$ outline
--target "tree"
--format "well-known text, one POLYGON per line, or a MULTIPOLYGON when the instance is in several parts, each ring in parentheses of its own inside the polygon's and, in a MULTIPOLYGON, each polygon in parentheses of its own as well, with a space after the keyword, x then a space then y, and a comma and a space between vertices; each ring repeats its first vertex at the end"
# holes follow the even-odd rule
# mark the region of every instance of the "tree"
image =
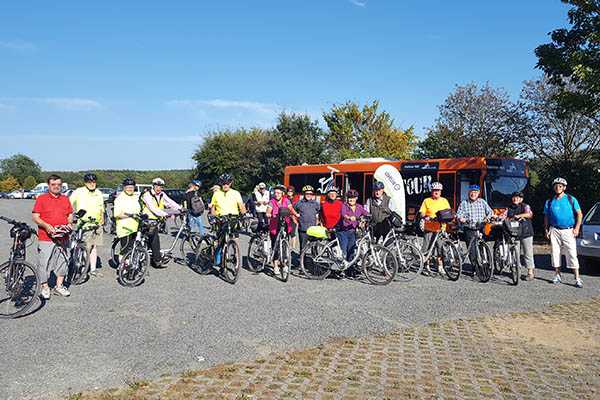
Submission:
POLYGON ((25 190, 30 190, 34 188, 37 184, 37 180, 32 176, 27 176, 24 180, 22 186, 25 190))
POLYGON ((521 117, 516 107, 504 90, 492 88, 488 83, 481 88, 472 83, 462 86, 457 86, 454 92, 450 94, 443 104, 439 107, 440 115, 434 126, 428 129, 426 137, 420 144, 416 153, 417 158, 449 158, 478 156, 483 157, 511 157, 518 154, 518 150, 513 144, 517 137, 515 127, 521 125, 521 117))
POLYGON ((34 160, 22 154, 17 154, 0 161, 0 176, 5 177, 9 175, 17 179, 20 184, 23 184, 26 177, 31 176, 38 180, 41 178, 41 168, 34 160))
MULTIPOLYGON (((565 111, 562 107, 558 96, 564 88, 553 84, 547 79, 538 80, 525 82, 520 99, 520 107, 524 114, 524 123, 520 137, 520 142, 524 150, 550 164, 561 164, 567 162, 577 164, 589 162, 600 149, 600 125, 593 119, 575 110, 565 111)), ((576 92, 577 88, 573 84, 563 87, 570 91, 576 92)))
POLYGON ((550 35, 552 42, 538 46, 535 51, 538 58, 537 67, 550 77, 553 84, 560 86, 562 90, 556 96, 564 112, 575 111, 588 115, 600 123, 600 0, 561 0, 562 2, 573 6, 568 12, 570 29, 563 28, 554 30, 550 35), (578 89, 573 91, 569 84, 574 84, 578 89))
POLYGON ((331 158, 337 161, 348 158, 373 157, 381 157, 402 159, 409 158, 416 145, 416 137, 412 127, 404 130, 394 126, 394 122, 390 115, 384 111, 378 112, 379 102, 375 101, 362 107, 353 102, 349 101, 342 105, 334 105, 330 111, 322 115, 329 129, 324 141, 330 150, 331 158))
POLYGON ((11 191, 17 190, 21 188, 17 179, 12 176, 8 175, 4 179, 0 181, 0 191, 5 192, 13 192, 11 191))
POLYGON ((317 121, 311 121, 309 116, 300 114, 290 113, 281 113, 278 118, 278 122, 273 134, 277 151, 280 155, 280 160, 283 165, 317 164, 326 162, 325 133, 319 126, 317 121))

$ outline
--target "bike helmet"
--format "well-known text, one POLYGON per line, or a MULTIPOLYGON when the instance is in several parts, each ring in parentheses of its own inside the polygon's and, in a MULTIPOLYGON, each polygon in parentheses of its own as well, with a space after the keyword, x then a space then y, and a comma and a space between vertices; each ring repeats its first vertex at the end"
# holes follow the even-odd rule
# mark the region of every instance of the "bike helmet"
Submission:
POLYGON ((165 185, 165 181, 162 178, 158 177, 152 180, 152 182, 153 185, 163 186, 165 185))
POLYGON ((292 186, 288 186, 287 189, 288 194, 290 192, 295 193, 295 188, 292 186))
POLYGON ((86 173, 83 178, 84 182, 96 182, 97 180, 97 176, 93 173, 86 173))
POLYGON ((191 181, 192 184, 199 187, 202 185, 201 181, 197 179, 195 179, 191 181))
POLYGON ((358 191, 354 190, 355 189, 351 189, 346 193, 346 197, 349 198, 358 198, 359 196, 359 195, 358 191))
POLYGON ((135 180, 133 178, 127 177, 122 182, 122 186, 128 186, 132 185, 135 186, 136 184, 135 180))
POLYGON ((524 198, 524 195, 522 191, 515 191, 517 192, 513 192, 511 197, 517 197, 524 198))
POLYGON ((227 184, 231 184, 233 180, 233 176, 232 175, 228 173, 223 173, 218 179, 218 184, 220 185, 227 184))
POLYGON ((443 186, 442 183, 438 182, 433 182, 431 185, 431 189, 432 191, 437 190, 443 190, 443 186))
POLYGON ((558 177, 553 180, 552 185, 553 186, 557 184, 562 184, 563 186, 567 186, 567 180, 561 177, 558 177))
POLYGON ((277 190, 279 190, 283 192, 286 192, 286 187, 283 185, 277 185, 272 189, 277 190))
POLYGON ((332 186, 327 189, 327 193, 334 192, 338 193, 338 191, 339 191, 337 187, 333 186, 332 186))
POLYGON ((266 188, 266 184, 263 182, 261 182, 256 186, 260 189, 264 189, 266 188))
POLYGON ((384 189, 384 185, 383 182, 377 181, 376 180, 373 184, 373 190, 379 190, 384 189))
POLYGON ((469 191, 480 191, 480 186, 476 184, 473 184, 469 186, 469 191))
POLYGON ((309 192, 313 192, 314 194, 314 188, 310 185, 306 185, 302 188, 302 192, 304 193, 309 192))

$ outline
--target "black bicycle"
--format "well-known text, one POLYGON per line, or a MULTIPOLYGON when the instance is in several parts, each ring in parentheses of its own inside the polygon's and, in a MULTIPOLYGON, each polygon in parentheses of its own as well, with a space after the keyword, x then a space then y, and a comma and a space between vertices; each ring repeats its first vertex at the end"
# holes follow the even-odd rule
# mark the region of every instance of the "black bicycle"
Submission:
POLYGON ((99 223, 93 218, 82 219, 87 212, 84 210, 79 210, 76 214, 74 220, 75 228, 71 233, 69 237, 69 242, 67 247, 69 256, 69 260, 67 277, 67 282, 71 285, 79 285, 85 282, 88 277, 90 265, 89 255, 85 241, 85 233, 100 229, 99 223))
POLYGON ((209 221, 211 225, 210 232, 203 236, 196 248, 196 257, 193 263, 193 267, 201 274, 209 274, 216 268, 223 280, 232 284, 236 283, 240 272, 241 254, 237 238, 238 236, 240 216, 232 215, 217 217, 209 216, 209 221), (221 258, 218 262, 216 258, 221 258))
POLYGON ((11 225, 10 236, 13 240, 8 260, 0 265, 0 278, 4 281, 0 286, 0 319, 6 319, 19 317, 27 313, 34 304, 40 293, 40 278, 38 273, 38 269, 26 261, 26 256, 27 242, 33 235, 37 235, 35 230, 25 223, 16 221, 6 217, 0 216, 0 219, 11 225))
MULTIPOLYGON (((468 220, 458 227, 457 238, 464 236, 467 230, 474 231, 475 235, 469 243, 466 243, 466 250, 461 255, 463 260, 467 260, 470 259, 471 264, 473 264, 475 274, 481 283, 487 283, 491 278, 493 273, 494 263, 492 253, 485 240, 483 230, 488 222, 479 223, 468 220)), ((460 242, 456 244, 460 246, 460 242)))
POLYGON ((157 229, 159 221, 151 219, 145 214, 127 214, 127 216, 134 218, 139 222, 138 230, 130 250, 120 257, 117 269, 118 282, 127 287, 134 287, 140 285, 148 274, 148 268, 152 251, 148 249, 149 237, 152 231, 157 229))

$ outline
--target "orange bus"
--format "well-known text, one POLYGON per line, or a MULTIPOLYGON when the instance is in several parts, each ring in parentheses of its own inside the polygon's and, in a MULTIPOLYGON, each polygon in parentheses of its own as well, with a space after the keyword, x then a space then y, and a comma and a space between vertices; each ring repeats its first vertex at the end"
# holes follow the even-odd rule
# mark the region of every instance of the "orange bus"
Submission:
POLYGON ((404 180, 406 197, 406 218, 412 221, 424 198, 430 195, 430 184, 435 181, 441 182, 444 187, 443 196, 447 198, 453 209, 456 209, 460 201, 467 198, 469 184, 479 184, 482 189, 482 197, 486 199, 492 208, 498 210, 508 207, 511 203, 511 193, 525 190, 528 184, 528 166, 526 161, 517 159, 472 157, 467 158, 415 160, 388 160, 380 158, 346 160, 336 164, 308 165, 286 166, 284 173, 284 184, 295 188, 298 193, 304 185, 312 185, 319 194, 324 194, 328 186, 333 185, 346 191, 353 188, 360 193, 359 201, 362 205, 372 195, 373 174, 381 164, 390 164, 398 168, 404 180))

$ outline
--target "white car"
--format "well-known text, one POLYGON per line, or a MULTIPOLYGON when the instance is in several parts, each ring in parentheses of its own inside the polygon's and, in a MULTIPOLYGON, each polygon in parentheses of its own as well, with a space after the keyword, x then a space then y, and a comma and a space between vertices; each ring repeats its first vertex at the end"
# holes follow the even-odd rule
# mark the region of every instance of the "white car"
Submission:
POLYGON ((25 197, 25 193, 19 189, 8 194, 7 197, 10 199, 24 199, 25 197))
POLYGON ((582 267, 600 266, 600 201, 593 206, 585 216, 583 220, 580 236, 577 239, 577 251, 582 267))

